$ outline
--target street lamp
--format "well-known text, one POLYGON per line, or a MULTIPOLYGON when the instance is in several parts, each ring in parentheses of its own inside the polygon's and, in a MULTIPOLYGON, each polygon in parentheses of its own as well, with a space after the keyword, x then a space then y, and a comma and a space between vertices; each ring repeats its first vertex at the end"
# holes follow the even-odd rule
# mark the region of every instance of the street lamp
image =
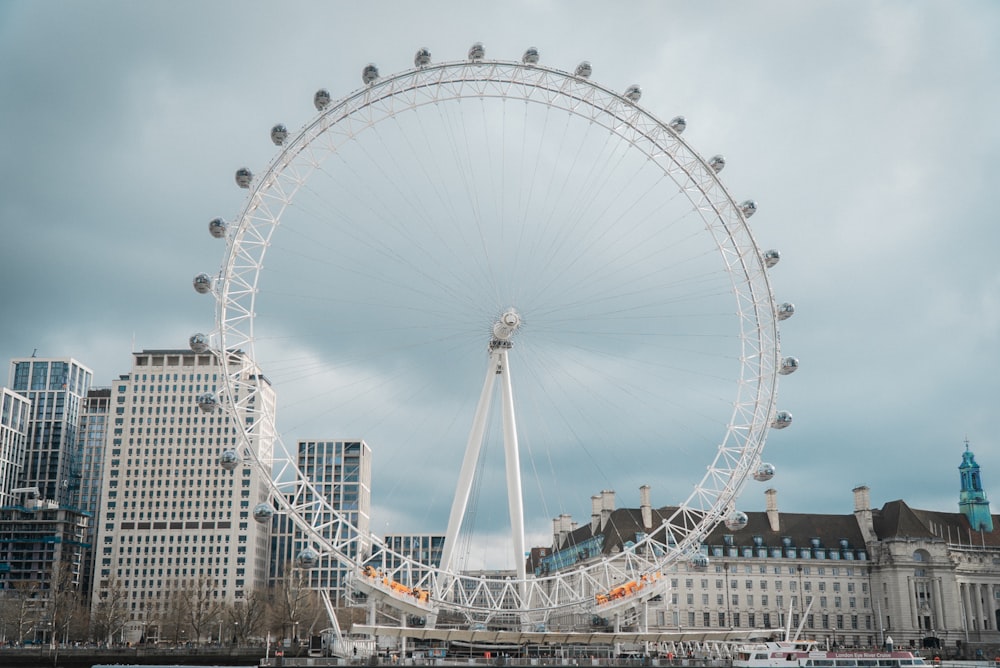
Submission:
POLYGON ((234 622, 234 627, 233 646, 238 648, 239 638, 239 622, 234 622))

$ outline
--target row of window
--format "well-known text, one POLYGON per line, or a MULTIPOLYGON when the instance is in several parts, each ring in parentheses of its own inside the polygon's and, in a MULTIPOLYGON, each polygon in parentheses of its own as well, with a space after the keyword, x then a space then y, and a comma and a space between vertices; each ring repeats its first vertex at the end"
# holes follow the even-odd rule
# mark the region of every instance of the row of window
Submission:
MULTIPOLYGON (((700 581, 700 589, 709 589, 709 579, 703 577, 700 581)), ((762 579, 759 582, 759 589, 764 590, 768 589, 770 581, 762 579)), ((814 583, 810 580, 802 582, 804 591, 810 591, 814 583)), ((846 582, 846 588, 847 592, 855 592, 856 582, 846 582)), ((744 581, 744 588, 748 590, 753 589, 754 580, 748 579, 744 581)), ((723 579, 715 579, 715 589, 723 589, 725 585, 723 579)), ((841 592, 841 582, 831 582, 833 592, 841 592)), ((783 583, 780 579, 773 582, 775 590, 779 591, 783 590, 783 583)), ((827 581, 820 581, 816 584, 819 591, 826 591, 827 581)), ((796 591, 798 583, 792 579, 788 584, 789 591, 796 591)), ((739 589, 739 581, 733 578, 730 582, 730 589, 739 589)), ((694 587, 694 580, 690 578, 685 580, 686 588, 690 589, 694 587)), ((861 582, 861 590, 867 592, 867 582, 861 582)), ((671 585, 677 587, 680 579, 674 578, 671 585)))
MULTIPOLYGON (((718 628, 780 628, 785 626, 786 613, 747 613, 733 612, 719 612, 714 615, 718 628), (742 624, 745 618, 746 625, 742 624)), ((817 629, 832 630, 873 630, 873 619, 872 615, 814 614, 806 614, 805 628, 813 630, 817 629)), ((713 628, 713 613, 704 611, 701 615, 701 627, 713 628)), ((698 627, 698 612, 687 612, 688 628, 698 627)), ((797 628, 801 620, 799 613, 793 613, 792 618, 792 626, 797 628)))
MULTIPOLYGON (((745 598, 746 607, 755 607, 756 600, 754 594, 747 594, 745 598)), ((760 607, 769 607, 770 599, 769 595, 759 595, 760 607)), ((817 598, 820 609, 829 608, 827 596, 821 596, 817 598)), ((784 595, 776 595, 775 600, 775 606, 782 609, 785 604, 784 595)), ((847 607, 853 609, 857 608, 857 597, 847 597, 847 607)), ((843 598, 837 595, 833 600, 833 608, 843 608, 843 598)), ((695 594, 689 592, 686 596, 686 602, 689 607, 695 604, 695 594)), ((725 594, 716 594, 716 605, 726 605, 725 594)), ((710 594, 701 594, 701 603, 704 607, 710 604, 710 594)), ((730 599, 732 605, 740 606, 740 595, 734 593, 730 599)), ((792 607, 800 605, 798 596, 791 596, 791 603, 792 607)), ((671 597, 671 602, 676 605, 680 597, 674 592, 671 597)), ((862 601, 862 608, 869 608, 869 600, 866 596, 862 601)), ((807 600, 811 600, 814 598, 809 596, 807 600)))

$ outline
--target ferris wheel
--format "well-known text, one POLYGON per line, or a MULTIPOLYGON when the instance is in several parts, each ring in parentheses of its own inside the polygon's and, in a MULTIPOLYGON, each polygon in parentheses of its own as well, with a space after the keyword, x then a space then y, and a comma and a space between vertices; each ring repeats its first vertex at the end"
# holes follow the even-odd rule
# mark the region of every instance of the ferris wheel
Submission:
MULTIPOLYGON (((296 560, 305 569, 328 556, 351 571, 354 587, 400 610, 433 620, 444 613, 474 625, 514 612, 520 623, 544 623, 560 611, 609 609, 655 595, 669 567, 705 568, 702 540, 721 522, 735 532, 748 522, 735 503, 748 479, 768 480, 775 470, 761 459, 768 430, 790 425, 792 415, 776 408, 778 378, 797 369, 797 359, 781 356, 777 324, 794 313, 792 304, 775 302, 768 275, 780 254, 759 248, 748 224, 757 203, 734 198, 720 180, 724 157, 705 158, 684 139, 685 118, 662 121, 639 104, 642 90, 633 84, 620 93, 593 81, 586 61, 570 72, 544 66, 533 47, 518 61, 488 60, 480 43, 463 60, 437 63, 421 48, 411 69, 383 77, 374 64, 363 67, 361 88, 336 101, 324 88, 314 95, 315 114, 295 132, 278 123, 269 132, 278 153, 260 173, 240 167, 234 179, 248 193, 235 219, 212 219, 208 231, 227 246, 217 275, 198 274, 194 288, 217 299, 215 330, 190 337, 193 350, 234 351, 272 382, 284 407, 256 406, 256 420, 241 422, 242 446, 219 453, 223 467, 247 461, 266 470, 274 502, 254 508, 254 519, 269 523, 275 511, 286 514, 309 541, 296 560), (385 485, 374 484, 372 518, 360 521, 301 470, 289 440, 343 436, 345 432, 371 442, 385 485), (606 522, 608 490, 653 482, 672 498, 612 542, 605 535, 624 526, 606 522), (390 546, 385 533, 443 533, 443 552, 434 560, 390 546), (578 523, 569 512, 583 496, 576 481, 591 485, 592 515, 578 523), (278 434, 274 459, 260 457, 252 444, 260 434, 278 434), (504 557, 502 578, 483 555, 504 557), (392 519, 391 532, 375 516, 379 510, 392 519)), ((247 411, 255 391, 245 369, 230 369, 220 396, 205 396, 204 410, 247 411)))

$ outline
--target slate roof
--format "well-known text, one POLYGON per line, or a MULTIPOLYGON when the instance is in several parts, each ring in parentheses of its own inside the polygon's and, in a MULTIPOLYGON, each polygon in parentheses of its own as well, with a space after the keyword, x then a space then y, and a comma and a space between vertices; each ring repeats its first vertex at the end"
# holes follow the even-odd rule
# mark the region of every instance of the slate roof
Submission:
MULTIPOLYGON (((745 529, 731 532, 723 523, 710 533, 704 544, 710 546, 750 547, 759 544, 765 547, 782 547, 787 539, 792 547, 810 547, 817 538, 821 547, 839 549, 843 540, 851 550, 866 550, 865 540, 854 514, 778 513, 779 526, 777 531, 772 530, 766 512, 747 512, 748 523, 745 529)), ((942 540, 951 544, 966 544, 976 546, 1000 547, 1000 516, 994 515, 994 532, 974 532, 964 514, 913 509, 901 499, 884 504, 882 508, 872 510, 874 530, 879 540, 907 539, 942 540)), ((592 548, 595 536, 602 536, 601 553, 610 554, 620 552, 626 542, 637 540, 637 535, 645 532, 640 508, 623 508, 611 511, 603 529, 593 532, 589 520, 567 534, 555 551, 592 548)), ((652 527, 658 527, 675 512, 676 507, 651 508, 652 527)), ((529 570, 537 566, 541 558, 552 551, 545 548, 534 548, 529 559, 529 570)), ((581 558, 596 556, 580 554, 581 558)))
POLYGON ((939 539, 951 544, 963 544, 977 546, 1000 547, 1000 516, 993 515, 994 530, 990 532, 974 531, 965 515, 958 512, 951 513, 910 508, 902 499, 885 503, 881 510, 873 510, 873 521, 876 533, 881 540, 914 538, 919 539, 939 539))

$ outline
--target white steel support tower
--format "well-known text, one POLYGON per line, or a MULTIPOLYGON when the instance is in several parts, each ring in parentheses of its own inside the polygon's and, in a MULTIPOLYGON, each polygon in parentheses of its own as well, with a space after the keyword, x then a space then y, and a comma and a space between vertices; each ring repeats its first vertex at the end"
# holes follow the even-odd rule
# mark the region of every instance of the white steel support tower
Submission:
POLYGON ((503 431, 507 492, 515 564, 518 580, 523 582, 526 574, 523 500, 522 495, 519 454, 508 353, 513 344, 511 339, 521 325, 521 317, 515 309, 509 307, 493 325, 486 376, 474 417, 449 518, 442 558, 441 567, 446 570, 453 568, 458 537, 471 493, 484 436, 495 385, 499 381, 501 388, 503 431))

